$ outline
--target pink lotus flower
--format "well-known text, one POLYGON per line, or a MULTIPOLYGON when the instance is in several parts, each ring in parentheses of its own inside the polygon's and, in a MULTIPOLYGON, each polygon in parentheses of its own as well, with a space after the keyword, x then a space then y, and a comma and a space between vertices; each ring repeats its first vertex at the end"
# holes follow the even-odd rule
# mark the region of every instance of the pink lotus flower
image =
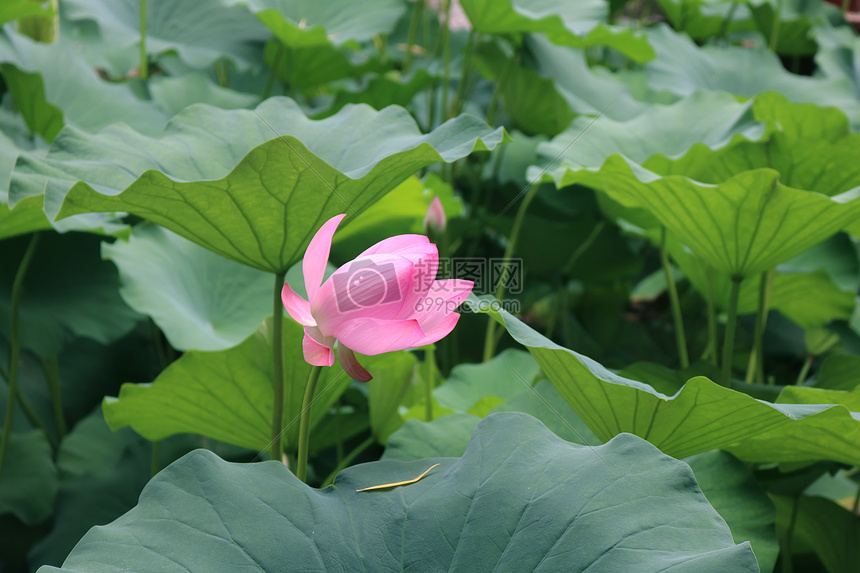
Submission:
POLYGON ((424 235, 398 235, 377 243, 337 270, 323 283, 323 278, 335 229, 346 215, 338 215, 327 221, 314 236, 307 249, 302 265, 308 301, 296 294, 287 283, 282 289, 282 301, 289 315, 304 327, 303 352, 305 360, 311 365, 331 366, 335 361, 334 349, 337 341, 337 357, 346 372, 356 380, 365 382, 373 378, 357 361, 353 351, 367 355, 373 355, 421 346, 436 342, 451 332, 459 319, 459 314, 453 312, 468 295, 474 284, 470 281, 456 279, 435 280, 438 267, 438 250, 424 235))
POLYGON ((447 223, 446 215, 443 207, 441 201, 438 196, 435 196, 428 208, 423 221, 423 227, 426 232, 433 232, 438 233, 445 230, 447 223))

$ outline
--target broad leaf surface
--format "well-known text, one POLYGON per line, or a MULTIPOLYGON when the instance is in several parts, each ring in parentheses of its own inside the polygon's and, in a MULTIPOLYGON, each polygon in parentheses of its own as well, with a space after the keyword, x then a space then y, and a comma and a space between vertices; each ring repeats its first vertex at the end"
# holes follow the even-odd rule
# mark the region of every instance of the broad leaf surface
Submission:
MULTIPOLYGON (((203 3, 189 2, 175 2, 171 0, 148 0, 146 6, 146 50, 153 55, 175 50, 188 65, 200 68, 207 67, 220 58, 226 57, 244 65, 256 62, 259 58, 259 45, 268 35, 266 30, 248 10, 241 7, 230 7, 219 1, 203 3)), ((101 34, 106 42, 118 49, 138 44, 140 37, 140 2, 136 0, 65 0, 64 7, 67 17, 72 20, 92 19, 98 23, 101 34)))
POLYGON ((441 386, 434 390, 434 397, 440 406, 456 412, 466 412, 483 417, 487 415, 492 408, 531 388, 538 373, 538 366, 529 354, 520 350, 508 349, 488 362, 479 364, 462 364, 453 368, 447 381, 441 386), (493 397, 492 402, 487 401, 487 397, 493 397))
POLYGON ((823 78, 803 76, 790 73, 783 66, 776 55, 764 46, 749 48, 734 46, 723 47, 707 46, 700 48, 685 34, 677 34, 665 25, 660 25, 649 30, 648 39, 658 55, 645 65, 649 85, 654 89, 671 91, 681 95, 687 95, 701 89, 716 91, 720 90, 742 96, 751 96, 768 91, 777 91, 793 101, 814 103, 821 105, 838 107, 847 114, 855 128, 860 124, 860 115, 855 87, 848 78, 823 78))
POLYGON ((784 524, 779 532, 781 536, 785 536, 784 528, 791 522, 791 515, 795 515, 794 536, 796 545, 800 545, 814 551, 829 572, 836 573, 852 573, 860 567, 860 531, 856 526, 856 517, 849 511, 832 501, 818 496, 800 496, 797 501, 789 496, 772 495, 778 514, 778 524, 784 524))
POLYGON ((477 47, 474 54, 476 66, 484 76, 496 82, 496 87, 504 102, 504 108, 514 127, 528 134, 539 134, 556 135, 567 127, 574 118, 574 114, 565 98, 556 90, 554 79, 543 77, 533 69, 519 65, 494 42, 484 42, 477 47))
POLYGON ((642 163, 644 167, 663 175, 683 175, 703 183, 718 183, 741 171, 770 167, 780 172, 780 181, 788 186, 833 196, 860 186, 860 175, 853 165, 853 160, 860 152, 860 134, 851 134, 847 117, 838 109, 820 107, 816 105, 791 103, 781 95, 773 92, 761 94, 755 98, 754 109, 755 118, 772 126, 769 136, 758 141, 740 141, 733 145, 717 149, 708 149, 698 145, 680 158, 654 157, 642 163))
POLYGON ((761 272, 787 260, 831 236, 856 218, 860 212, 860 201, 839 202, 822 195, 788 187, 779 182, 779 173, 771 169, 758 169, 739 173, 717 185, 703 184, 681 176, 661 177, 618 156, 610 156, 598 171, 576 170, 559 170, 556 176, 559 187, 575 184, 585 185, 600 190, 623 205, 647 210, 693 252, 717 270, 730 275, 747 276, 761 272))
POLYGON ((539 166, 566 167, 599 166, 611 155, 618 154, 641 164, 656 154, 672 157, 680 156, 694 146, 701 146, 707 149, 720 148, 742 139, 759 139, 765 134, 763 125, 753 115, 752 102, 738 102, 733 96, 720 92, 699 91, 671 105, 654 107, 632 119, 618 120, 603 117, 598 121, 584 117, 575 118, 570 127, 549 142, 540 145, 537 149, 543 160, 539 166), (707 114, 702 114, 702 108, 709 110, 707 114))
POLYGON ((846 354, 840 354, 827 357, 822 364, 815 385, 820 388, 847 391, 855 390, 860 384, 860 357, 846 354))
POLYGON ((743 460, 753 462, 836 460, 851 464, 860 463, 860 443, 853 437, 860 433, 860 413, 852 413, 844 406, 770 404, 718 385, 705 377, 693 377, 673 396, 661 394, 648 385, 613 374, 595 361, 555 344, 503 310, 492 312, 505 326, 512 337, 530 350, 545 374, 568 403, 599 438, 605 441, 622 432, 628 432, 646 439, 667 454, 680 458, 715 449, 726 449, 743 460))
POLYGON ((274 571, 288 563, 302 563, 319 571, 344 570, 402 571, 409 563, 427 570, 512 571, 569 571, 598 566, 610 570, 660 571, 669 568, 686 571, 719 570, 759 571, 749 544, 735 545, 723 519, 706 503, 687 465, 667 458, 636 437, 623 436, 592 450, 558 439, 530 416, 500 413, 483 421, 476 429, 463 457, 403 462, 374 462, 341 471, 334 485, 322 491, 306 487, 279 462, 248 465, 228 464, 206 451, 193 452, 157 476, 144 490, 138 507, 112 525, 89 532, 64 564, 64 571, 113 571, 156 567, 161 571, 200 570, 225 571, 250 566, 274 571), (417 483, 387 491, 355 492, 364 487, 413 478, 435 463, 442 463, 417 483), (260 530, 280 532, 277 536, 259 535, 260 530), (537 474, 524 468, 541 468, 537 474))
POLYGON ((389 32, 406 10, 403 3, 393 0, 330 0, 326 2, 311 0, 226 0, 227 4, 246 5, 286 45, 292 47, 315 47, 346 44, 354 47, 356 42, 368 41, 378 34, 389 32))
POLYGON ((609 5, 601 0, 585 0, 558 5, 539 0, 462 0, 461 4, 475 31, 487 34, 521 34, 531 32, 542 32, 556 44, 578 48, 594 46, 610 46, 638 63, 647 61, 654 57, 654 52, 645 38, 629 29, 615 28, 604 24, 608 16, 609 5))
POLYGON ((126 211, 153 221, 223 256, 262 270, 283 272, 299 260, 311 237, 324 221, 341 212, 354 217, 417 170, 437 161, 451 162, 477 150, 492 149, 507 138, 503 129, 492 130, 472 116, 459 116, 424 136, 404 108, 389 107, 379 113, 366 106, 349 106, 331 118, 315 121, 306 118, 291 99, 271 98, 253 110, 224 111, 206 106, 191 106, 173 120, 162 138, 152 139, 117 125, 94 137, 72 129, 63 130, 46 158, 20 157, 13 177, 11 194, 19 197, 37 193, 46 188, 46 212, 55 213, 66 194, 59 218, 87 212, 126 211), (115 164, 126 165, 126 170, 115 170, 115 164))
POLYGON ((32 0, 6 0, 0 7, 0 26, 8 22, 31 16, 50 16, 52 11, 49 3, 35 2, 32 0))
POLYGON ((120 118, 123 123, 143 133, 154 135, 161 132, 167 121, 166 114, 152 102, 139 99, 128 86, 105 82, 78 54, 58 44, 42 44, 6 28, 0 35, 0 69, 31 131, 51 142, 63 126, 70 124, 90 132, 96 132, 116 122, 120 118))
POLYGON ((776 509, 763 488, 757 481, 747 466, 726 452, 712 451, 687 458, 683 461, 690 465, 698 483, 708 501, 726 521, 732 532, 732 537, 736 542, 749 541, 754 552, 762 572, 772 572, 779 550, 776 533, 776 509))
POLYGON ((102 256, 116 264, 120 277, 120 294, 129 306, 141 314, 150 316, 163 332, 172 346, 179 350, 222 350, 236 345, 253 333, 264 319, 272 313, 272 275, 225 258, 156 225, 135 225, 128 242, 120 241, 102 245, 102 256))
POLYGON ((51 448, 43 432, 35 430, 27 433, 12 433, 0 475, 0 515, 12 513, 27 525, 35 525, 43 522, 51 516, 59 485, 56 467, 53 465, 51 448))
POLYGON ((470 437, 482 418, 467 413, 451 413, 428 422, 413 418, 406 420, 400 428, 389 437, 381 460, 413 461, 425 458, 462 456, 468 445, 470 437))
MULTIPOLYGON (((22 345, 43 358, 57 356, 65 344, 75 336, 82 336, 103 343, 108 343, 128 333, 141 317, 124 303, 118 292, 118 277, 115 267, 99 257, 100 240, 94 236, 77 233, 59 235, 51 231, 43 233, 25 278, 20 310, 20 333, 22 345)), ((12 282, 29 241, 29 237, 18 237, 0 243, 0 334, 8 336, 12 282)))
MULTIPOLYGON (((113 430, 129 425, 148 440, 158 440, 180 433, 194 433, 250 449, 265 450, 270 443, 273 406, 273 379, 271 321, 267 320, 258 331, 234 348, 213 352, 189 351, 169 366, 150 384, 124 384, 117 398, 106 398, 103 405, 106 420, 113 430)), ((303 327, 285 317, 284 324, 284 355, 286 382, 284 413, 285 447, 296 448, 299 426, 298 421, 305 386, 311 367, 302 357, 303 327)), ((316 425, 351 380, 337 364, 322 371, 317 387, 310 425, 316 425)))

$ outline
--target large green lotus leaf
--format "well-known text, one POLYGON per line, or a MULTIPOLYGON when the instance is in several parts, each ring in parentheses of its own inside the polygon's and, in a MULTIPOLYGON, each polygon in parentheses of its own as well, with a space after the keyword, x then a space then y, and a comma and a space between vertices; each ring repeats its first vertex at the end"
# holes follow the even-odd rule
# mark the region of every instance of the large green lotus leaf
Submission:
POLYGON ((727 453, 718 451, 711 451, 687 458, 684 460, 692 469, 698 483, 708 501, 726 521, 732 532, 733 539, 737 542, 749 541, 759 564, 760 571, 767 573, 772 572, 779 552, 779 546, 776 534, 776 511, 774 505, 746 465, 727 453))
MULTIPOLYGON (((267 31, 247 9, 227 6, 222 2, 175 2, 171 0, 148 0, 146 6, 146 49, 149 54, 159 54, 175 50, 187 64, 200 68, 207 67, 220 58, 226 57, 245 65, 256 64, 259 60, 259 44, 268 36, 267 31)), ((97 22, 102 36, 106 42, 120 50, 127 46, 139 44, 140 38, 140 0, 65 0, 64 11, 69 20, 93 20, 97 22)))
POLYGON ((560 4, 543 0, 461 0, 462 7, 476 32, 490 34, 502 34, 542 32, 556 44, 578 48, 585 48, 593 46, 609 46, 619 51, 635 62, 642 63, 654 58, 654 52, 646 39, 629 29, 611 27, 604 24, 608 16, 609 6, 602 0, 585 0, 560 4))
POLYGON ((566 129, 574 117, 574 113, 565 98, 556 90, 554 79, 541 76, 536 70, 520 65, 514 61, 511 55, 505 53, 497 42, 490 41, 479 44, 474 52, 475 64, 479 71, 487 78, 496 82, 496 87, 504 102, 504 108, 514 127, 530 135, 538 134, 555 135, 566 129))
POLYGON ((203 103, 224 109, 244 109, 259 103, 260 97, 254 94, 242 93, 217 85, 203 72, 190 72, 177 77, 157 76, 151 79, 148 84, 150 92, 154 101, 172 116, 180 112, 187 107, 196 103, 203 103))
MULTIPOLYGON (((555 88, 567 101, 571 109, 577 113, 592 115, 602 114, 606 117, 621 121, 633 118, 652 108, 651 103, 672 103, 680 98, 666 91, 653 101, 656 94, 649 93, 638 99, 629 86, 623 82, 620 73, 600 73, 599 69, 592 69, 588 64, 585 51, 554 44, 545 36, 537 34, 531 34, 525 37, 524 42, 529 54, 533 56, 535 69, 543 78, 553 78, 555 88)), ((507 148, 506 155, 511 151, 507 148)))
MULTIPOLYGON (((0 109, 0 240, 32 232, 52 228, 42 209, 42 199, 40 195, 23 202, 19 202, 12 210, 8 206, 8 185, 17 156, 21 150, 33 151, 34 145, 23 135, 27 132, 27 128, 20 116, 14 116, 5 109, 0 109)), ((27 0, 28 4, 37 5, 27 0)))
POLYGON ((503 323, 513 338, 528 348, 547 377, 598 438, 605 441, 624 431, 643 437, 669 455, 680 458, 715 449, 725 449, 744 460, 752 462, 803 461, 827 459, 853 464, 860 462, 860 442, 854 437, 860 433, 860 414, 850 412, 845 406, 771 404, 721 386, 702 376, 692 378, 673 396, 661 394, 648 385, 614 374, 595 361, 557 345, 503 310, 489 310, 486 302, 473 297, 468 302, 474 308, 481 308, 503 323))
MULTIPOLYGON (((118 398, 105 398, 103 405, 105 418, 112 429, 129 426, 146 438, 155 441, 180 433, 194 433, 251 449, 266 450, 270 442, 273 402, 272 327, 268 319, 257 331, 236 347, 216 352, 188 351, 169 366, 150 384, 122 384, 118 398)), ((299 428, 298 420, 306 382, 311 366, 304 361, 302 354, 303 327, 286 318, 283 327, 286 385, 284 410, 285 448, 296 448, 299 428)), ((323 370, 317 385, 311 425, 316 425, 352 380, 336 365, 323 370)))
POLYGON ((860 152, 860 134, 851 133, 847 117, 838 109, 820 107, 816 105, 791 103, 781 94, 770 92, 755 97, 754 113, 757 119, 774 126, 774 132, 761 141, 743 141, 716 150, 697 146, 681 158, 670 158, 658 155, 644 162, 643 166, 661 175, 683 175, 703 183, 719 183, 740 171, 769 167, 780 172, 782 182, 787 186, 812 191, 831 196, 850 190, 860 185, 860 174, 853 166, 853 162, 860 152))
POLYGON ((538 365, 528 353, 520 350, 507 349, 487 362, 479 364, 462 364, 454 367, 445 383, 434 390, 433 395, 439 405, 452 411, 474 414, 482 417, 487 415, 492 408, 531 388, 538 373, 538 365))
MULTIPOLYGON (((20 336, 22 345, 44 358, 57 356, 65 343, 77 335, 104 343, 108 343, 128 333, 141 317, 126 305, 118 293, 118 276, 114 266, 99 257, 100 240, 94 236, 76 233, 61 236, 53 232, 43 232, 33 259, 25 277, 20 309, 20 336)), ((18 237, 0 243, 0 336, 8 336, 12 284, 20 262, 29 242, 29 237, 18 237)))
MULTIPOLYGON (((415 418, 408 419, 389 439, 382 459, 410 460, 439 456, 452 457, 463 455, 470 435, 481 418, 472 414, 456 412, 442 416, 428 423, 415 418)), ((505 412, 522 412, 537 418, 555 434, 572 443, 598 445, 602 443, 591 431, 565 401, 549 381, 541 380, 535 386, 523 391, 493 408, 490 413, 505 412)))
POLYGON ((59 485, 57 470, 53 463, 51 448, 43 432, 36 430, 26 433, 11 433, 0 476, 0 515, 11 513, 28 525, 34 525, 42 522, 51 516, 59 485))
POLYGON ((829 573, 852 573, 860 569, 860 530, 856 525, 857 517, 840 505, 823 497, 802 495, 797 499, 780 495, 771 495, 777 510, 779 535, 783 538, 790 523, 794 523, 793 534, 793 546, 805 548, 815 553, 829 573))
POLYGON ((135 226, 128 241, 117 241, 112 244, 103 243, 101 255, 116 265, 120 275, 120 295, 134 310, 151 317, 163 332, 172 346, 179 350, 222 350, 236 345, 253 333, 264 319, 272 313, 272 275, 225 258, 156 225, 145 224, 135 226))
POLYGON ((598 445, 602 443, 569 405, 550 382, 544 379, 537 382, 534 386, 507 400, 494 408, 491 412, 522 412, 536 417, 558 436, 570 442, 586 445, 598 445))
MULTIPOLYGON (((723 92, 698 91, 672 105, 651 107, 647 112, 628 120, 598 119, 579 117, 574 120, 570 127, 550 141, 539 145, 538 150, 542 160, 537 167, 558 166, 569 168, 600 166, 610 155, 619 154, 641 164, 654 155, 673 157, 680 156, 696 145, 707 149, 722 148, 742 139, 760 139, 765 133, 765 126, 753 116, 752 102, 738 102, 736 98, 723 92)), ((533 167, 529 174, 537 174, 533 167)))
POLYGON ((725 524, 702 495, 688 466, 662 455, 642 440, 626 435, 593 449, 561 441, 533 418, 522 414, 496 414, 479 423, 463 457, 397 462, 372 462, 341 471, 334 485, 321 491, 307 487, 280 463, 228 464, 207 451, 194 451, 159 474, 143 491, 139 506, 109 526, 90 531, 65 562, 63 571, 115 571, 133 569, 232 571, 246 567, 274 570, 297 567, 322 571, 401 571, 406 568, 431 571, 580 571, 588 569, 654 571, 759 570, 749 544, 735 545, 725 524), (362 488, 415 478, 434 464, 441 464, 418 482, 391 490, 356 492, 362 488), (279 535, 260 535, 259 531, 273 531, 279 535))
POLYGON ((0 35, 0 69, 18 106, 31 131, 51 142, 64 125, 70 124, 93 133, 116 122, 122 122, 143 133, 153 135, 161 132, 168 118, 153 102, 140 100, 126 85, 108 83, 102 80, 93 69, 73 51, 56 44, 42 44, 6 28, 0 35))
POLYGON ((788 187, 779 182, 779 173, 771 169, 758 169, 739 173, 717 185, 703 184, 682 176, 661 177, 614 154, 606 160, 599 171, 560 169, 555 175, 559 188, 576 183, 603 191, 612 199, 628 207, 646 209, 694 253, 719 272, 743 277, 759 273, 787 260, 833 235, 860 215, 860 201, 840 202, 822 195, 788 187))
POLYGON ((847 354, 837 354, 826 357, 823 362, 815 382, 815 386, 819 388, 835 390, 850 391, 855 390, 860 384, 860 356, 856 356, 847 354))
POLYGON ((329 218, 345 211, 352 219, 417 170, 437 161, 453 162, 475 150, 493 149, 508 138, 502 128, 493 130, 475 117, 461 115, 423 136, 405 109, 392 106, 378 112, 367 106, 348 106, 331 118, 318 121, 308 120, 291 99, 270 97, 255 110, 221 110, 206 106, 192 106, 176 117, 160 139, 147 138, 119 125, 92 137, 72 128, 62 131, 45 159, 21 155, 13 175, 10 193, 14 196, 34 195, 46 189, 46 212, 54 214, 65 194, 59 218, 87 212, 126 211, 153 221, 223 256, 265 271, 284 271, 300 259, 313 233, 329 218))
POLYGON ((406 420, 400 428, 389 437, 381 460, 411 461, 424 458, 443 457, 459 457, 465 452, 471 435, 482 418, 470 414, 460 413, 451 413, 428 422, 413 418, 406 420))
POLYGON ((742 96, 752 96, 769 90, 781 93, 794 102, 805 102, 838 107, 848 115, 854 127, 860 126, 860 109, 857 105, 858 98, 852 81, 846 77, 832 78, 811 77, 792 74, 785 69, 776 55, 764 46, 749 48, 730 46, 706 46, 699 48, 687 35, 673 32, 668 26, 660 25, 649 30, 648 39, 658 54, 656 58, 645 65, 649 85, 654 89, 671 91, 678 94, 687 95, 701 89, 727 92, 742 96))
POLYGON ((778 403, 793 404, 841 404, 853 412, 860 412, 860 392, 808 387, 794 386, 786 386, 781 392, 777 400, 778 403))
POLYGON ((303 48, 345 44, 350 47, 356 47, 358 42, 367 42, 377 35, 390 33, 405 11, 407 6, 396 0, 331 0, 324 2, 313 0, 224 0, 226 4, 239 4, 247 6, 285 45, 294 48, 303 48))
POLYGON ((35 2, 32 0, 6 0, 0 7, 0 26, 8 22, 31 16, 44 16, 48 17, 52 15, 52 11, 50 3, 44 2, 35 2))

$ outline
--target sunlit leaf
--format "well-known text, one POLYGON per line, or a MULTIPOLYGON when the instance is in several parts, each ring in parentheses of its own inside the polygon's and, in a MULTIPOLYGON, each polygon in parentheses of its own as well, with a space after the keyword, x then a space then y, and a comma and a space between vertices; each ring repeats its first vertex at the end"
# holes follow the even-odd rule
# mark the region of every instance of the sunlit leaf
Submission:
POLYGON ((476 150, 492 149, 507 137, 503 129, 492 130, 473 116, 459 116, 424 136, 403 108, 389 107, 379 113, 366 106, 349 106, 331 118, 315 121, 306 118, 291 99, 271 97, 255 110, 223 110, 193 105, 174 119, 161 139, 151 139, 118 125, 94 137, 73 129, 63 130, 45 159, 21 155, 13 175, 11 193, 14 198, 38 193, 46 188, 46 212, 56 213, 67 192, 59 217, 98 211, 126 211, 153 221, 225 257, 270 272, 284 271, 300 259, 313 233, 329 217, 342 212, 353 218, 417 170, 437 161, 454 161, 476 150), (126 166, 122 171, 114 168, 117 163, 126 166))
POLYGON ((35 430, 27 433, 11 433, 0 476, 0 515, 12 513, 27 525, 34 525, 43 522, 51 516, 59 485, 56 467, 53 465, 51 448, 43 432, 35 430))
POLYGON ((613 374, 595 361, 555 344, 503 310, 487 310, 503 323, 513 338, 528 348, 545 374, 564 398, 599 438, 605 441, 624 431, 643 437, 666 453, 680 458, 714 449, 726 449, 743 460, 754 462, 836 460, 851 464, 860 463, 860 446, 854 437, 860 432, 860 413, 853 413, 843 405, 771 404, 719 385, 704 377, 693 377, 673 396, 661 394, 648 385, 613 374))

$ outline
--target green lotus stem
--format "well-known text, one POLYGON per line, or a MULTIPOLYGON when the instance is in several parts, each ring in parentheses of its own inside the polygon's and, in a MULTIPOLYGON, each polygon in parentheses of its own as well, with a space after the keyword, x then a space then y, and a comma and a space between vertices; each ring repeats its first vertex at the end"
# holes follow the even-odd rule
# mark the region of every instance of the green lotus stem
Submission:
POLYGON ((425 353, 426 376, 425 377, 425 418, 428 423, 433 420, 432 394, 435 384, 435 371, 436 367, 435 352, 435 348, 431 345, 426 348, 425 353))
POLYGON ((7 380, 8 388, 5 417, 2 436, 0 436, 0 472, 2 467, 10 439, 14 414, 17 391, 18 372, 20 355, 19 318, 19 310, 24 278, 32 260, 41 235, 37 233, 32 236, 16 273, 13 283, 10 305, 10 331, 9 370, 7 380))
POLYGON ((402 70, 404 75, 410 71, 413 58, 413 49, 416 42, 418 25, 421 19, 425 4, 425 0, 417 0, 415 3, 409 26, 407 40, 406 53, 402 70))
MULTIPOLYGON (((495 295, 495 300, 500 302, 503 297, 510 268, 508 263, 514 252, 527 209, 537 192, 539 186, 533 184, 523 199, 515 217, 510 237, 503 258, 503 267, 495 295)), ((497 326, 497 321, 489 316, 489 321, 485 336, 485 341, 483 359, 485 362, 490 360, 494 356, 497 339, 495 333, 497 326)))
POLYGON ((780 549, 780 553, 782 557, 782 573, 793 573, 792 552, 792 546, 793 538, 800 498, 796 497, 793 501, 792 511, 789 523, 783 543, 780 549))
POLYGON ((344 458, 339 462, 337 466, 327 477, 322 484, 320 488, 324 488, 332 484, 338 473, 350 465, 354 460, 358 456, 375 442, 375 437, 371 435, 354 449, 344 458))
POLYGON ((735 334, 737 319, 738 302, 741 282, 744 278, 741 276, 736 275, 732 277, 732 282, 728 313, 728 318, 725 332, 723 353, 721 379, 720 383, 724 386, 730 388, 732 384, 731 376, 735 334))
POLYGON ((48 439, 52 447, 56 448, 58 444, 57 440, 53 436, 49 434, 46 426, 22 392, 17 392, 16 398, 31 426, 37 429, 42 430, 48 439))
POLYGON ((815 357, 813 355, 809 355, 805 361, 801 369, 795 382, 795 385, 801 385, 806 379, 808 375, 809 370, 813 362, 815 357))
MULTIPOLYGON (((850 5, 850 0, 842 0, 842 4, 841 9, 842 9, 842 13, 845 14, 848 12, 850 5)), ((856 507, 855 509, 855 514, 856 512, 856 507)))
POLYGON ((781 17, 783 2, 782 0, 777 0, 776 5, 776 11, 774 17, 774 21, 769 44, 769 48, 774 52, 776 52, 779 34, 780 33, 781 17))
POLYGON ((154 477, 160 469, 160 451, 161 441, 157 440, 152 442, 152 451, 150 473, 150 477, 154 477))
POLYGON ((852 515, 855 516, 854 523, 856 524, 859 522, 856 518, 858 512, 858 508, 860 508, 860 486, 858 486, 857 492, 854 499, 852 506, 852 515))
POLYGON ((546 338, 551 339, 557 325, 558 319, 562 312, 566 312, 566 305, 565 301, 567 294, 566 285, 561 281, 557 286, 555 299, 553 305, 553 309, 548 321, 545 334, 546 338))
POLYGON ((713 268, 707 267, 706 273, 707 275, 709 292, 706 298, 708 329, 708 346, 706 350, 708 357, 716 367, 719 360, 719 355, 717 327, 716 308, 714 301, 715 295, 713 272, 713 268))
POLYGON ((760 382, 764 381, 763 366, 763 334, 766 327, 767 317, 769 310, 769 300, 775 269, 773 268, 768 271, 763 272, 761 276, 758 311, 756 318, 753 347, 749 359, 745 380, 748 384, 752 383, 755 377, 760 382))
POLYGON ((722 40, 726 35, 729 27, 733 19, 736 10, 739 3, 738 1, 733 1, 726 15, 723 19, 720 26, 718 33, 715 38, 716 42, 722 40))
POLYGON ((298 447, 298 454, 296 471, 296 475, 301 481, 306 483, 310 428, 311 408, 316 387, 322 368, 321 366, 313 366, 310 371, 303 399, 302 408, 300 415, 300 425, 298 447))
POLYGON ((42 360, 42 367, 49 389, 52 399, 53 412, 59 440, 61 440, 68 432, 62 406, 62 397, 60 380, 58 363, 56 357, 42 360))
POLYGON ((448 111, 448 94, 450 86, 450 28, 449 24, 451 0, 445 0, 444 9, 445 16, 440 39, 442 47, 443 69, 443 85, 441 107, 442 120, 443 122, 449 118, 448 111))
POLYGON ((283 306, 281 295, 285 280, 286 272, 282 271, 275 274, 275 281, 273 305, 272 337, 273 357, 273 383, 274 397, 270 452, 272 460, 282 461, 282 452, 283 416, 285 389, 283 348, 283 306))
POLYGON ((213 64, 218 83, 220 87, 227 87, 228 83, 228 69, 226 60, 223 58, 219 58, 213 64))
POLYGON ((689 361, 682 313, 677 289, 669 259, 667 243, 667 234, 664 226, 661 232, 661 242, 660 253, 661 263, 665 274, 674 324, 675 328, 676 342, 681 369, 689 367, 689 361))
POLYGON ((145 41, 146 37, 147 2, 147 0, 140 0, 140 67, 140 77, 145 80, 148 79, 149 74, 148 67, 148 60, 145 41))

